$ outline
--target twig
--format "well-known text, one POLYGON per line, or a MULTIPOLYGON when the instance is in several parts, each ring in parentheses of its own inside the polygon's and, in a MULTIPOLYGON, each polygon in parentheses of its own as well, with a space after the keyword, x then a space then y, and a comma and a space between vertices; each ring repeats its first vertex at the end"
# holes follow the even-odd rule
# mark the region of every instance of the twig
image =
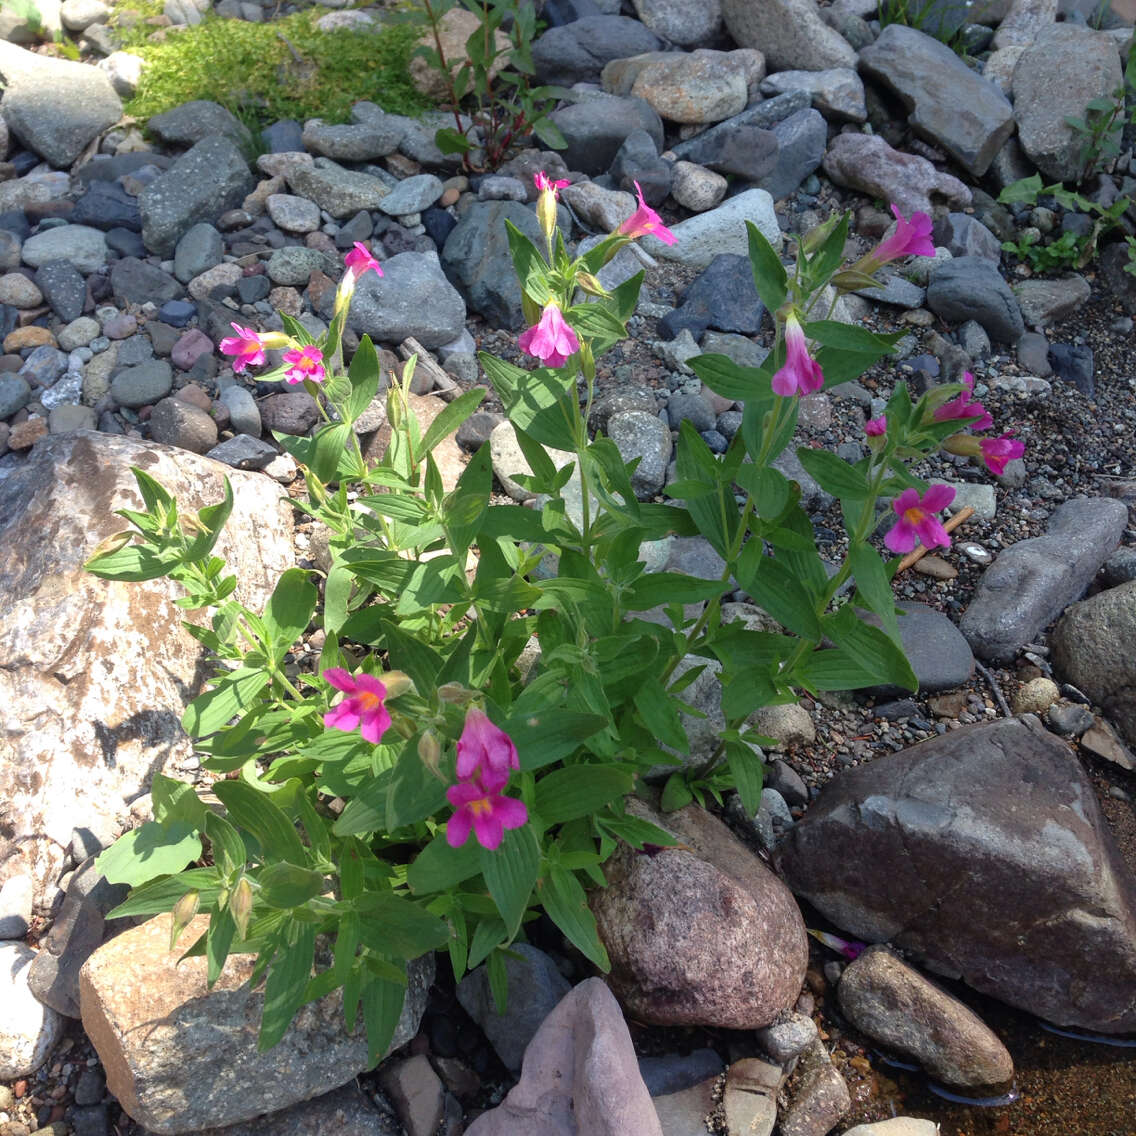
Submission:
POLYGON ((989 669, 976 659, 975 668, 988 684, 1001 710, 1006 717, 1014 717, 997 681, 989 669))
MULTIPOLYGON (((908 569, 929 552, 922 544, 917 544, 913 551, 903 558, 896 571, 896 575, 908 569)), ((974 514, 974 508, 966 506, 944 523, 943 529, 949 533, 961 525, 974 514)))

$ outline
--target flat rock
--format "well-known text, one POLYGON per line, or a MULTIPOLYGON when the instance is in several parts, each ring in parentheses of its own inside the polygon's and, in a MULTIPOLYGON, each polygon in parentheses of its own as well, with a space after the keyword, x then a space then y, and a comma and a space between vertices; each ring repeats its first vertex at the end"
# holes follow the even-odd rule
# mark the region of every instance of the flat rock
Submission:
POLYGON ((778 846, 774 859, 790 886, 845 932, 870 943, 888 941, 941 974, 960 978, 969 986, 1062 1026, 1106 1033, 1131 1032, 1136 1024, 1136 881, 1113 842, 1088 779, 1070 748, 1029 716, 958 729, 834 777, 778 846))
POLYGON ((722 0, 722 15, 727 31, 738 46, 758 48, 764 53, 771 69, 775 71, 794 69, 817 70, 840 67, 853 69, 856 65, 856 53, 849 43, 821 19, 815 0, 768 0, 758 5, 749 0, 722 0))
POLYGON ((302 136, 304 148, 310 153, 339 161, 367 162, 394 153, 404 133, 395 120, 373 120, 369 122, 330 125, 319 119, 309 119, 304 125, 302 136))
MULTIPOLYGON (((837 991, 840 1009, 855 1027, 891 1051, 916 1060, 933 1079, 942 1084, 974 1090, 1004 1085, 1014 1078, 1013 1060, 998 1036, 963 1003, 946 992, 884 947, 870 947, 844 969, 837 991)), ((991 1091, 980 1095, 998 1095, 991 1091)))
POLYGON ((909 125, 935 145, 943 149, 971 174, 981 177, 1014 129, 1014 109, 1001 91, 970 68, 947 46, 923 31, 895 22, 884 28, 876 41, 860 51, 860 69, 895 93, 907 109, 909 125))
MULTIPOLYGON (((898 605, 903 613, 898 620, 901 643, 919 683, 919 691, 928 694, 957 688, 967 683, 974 674, 974 659, 967 641, 952 621, 944 614, 925 604, 904 602, 898 605)), ((880 696, 893 696, 902 693, 899 687, 888 686, 875 689, 880 696)), ((876 617, 870 617, 868 622, 878 625, 876 617)))
POLYGON ((659 1025, 714 1025, 731 1029, 756 1029, 767 1024, 796 1001, 807 961, 807 944, 801 915, 784 885, 716 819, 694 805, 662 816, 633 800, 628 808, 675 835, 682 847, 666 848, 648 856, 622 845, 604 867, 608 887, 593 891, 589 900, 612 964, 609 983, 628 1011, 640 1020, 659 1025))
POLYGON ((377 209, 390 189, 381 179, 362 172, 345 169, 329 159, 321 158, 311 165, 299 163, 286 170, 285 177, 294 192, 313 201, 337 219, 350 218, 360 211, 377 209))
POLYGON ((80 225, 63 225, 29 236, 23 244, 22 257, 25 263, 33 267, 38 267, 49 262, 67 260, 81 273, 88 274, 103 266, 107 257, 106 235, 100 230, 80 225))
POLYGON ((982 325, 992 340, 1004 343, 1016 343, 1025 330, 1022 314, 1017 300, 995 263, 983 257, 962 256, 947 260, 936 266, 929 279, 926 296, 928 307, 948 323, 957 324, 973 319, 982 325))
POLYGON ((74 829, 108 823, 148 786, 152 772, 181 764, 192 751, 179 723, 182 710, 202 679, 201 647, 180 626, 185 613, 173 603, 182 590, 167 579, 143 583, 109 583, 81 569, 99 542, 123 529, 115 508, 143 508, 129 466, 142 466, 177 497, 183 511, 220 501, 222 473, 230 476, 237 503, 216 548, 238 579, 237 596, 258 611, 293 556, 290 509, 260 475, 244 474, 180 451, 101 433, 56 435, 39 442, 24 465, 6 471, 0 483, 0 584, 11 605, 0 633, 0 693, 7 715, 0 767, 0 795, 7 803, 6 838, 0 842, 0 880, 19 873, 35 879, 37 899, 57 880, 74 829))
POLYGON ((838 121, 864 122, 867 116, 863 82, 853 68, 842 67, 817 71, 801 70, 786 70, 767 76, 761 83, 761 94, 768 96, 775 96, 797 90, 808 91, 813 107, 829 118, 838 121))
MULTIPOLYGON (((161 915, 116 937, 93 954, 79 974, 83 1027, 99 1055, 109 1089, 133 1118, 160 1136, 169 1136, 239 1123, 341 1086, 368 1067, 367 1046, 361 1020, 349 1035, 344 1029, 341 991, 303 1006, 278 1044, 266 1053, 257 1052, 256 1041, 264 999, 263 988, 248 990, 256 956, 231 954, 216 984, 207 987, 205 957, 178 960, 186 947, 205 930, 209 917, 199 916, 189 924, 177 949, 170 951, 171 916, 161 915)), ((427 956, 410 966, 407 998, 388 1053, 406 1043, 416 1034, 434 972, 433 956, 427 956)))
POLYGON ((380 202, 379 209, 390 216, 399 216, 421 212, 435 203, 444 191, 443 182, 433 174, 421 174, 404 179, 380 202))
POLYGON ((780 249, 783 240, 773 207, 773 198, 764 189, 749 189, 727 200, 717 208, 679 222, 671 230, 677 240, 674 245, 668 245, 649 235, 641 239, 641 245, 650 255, 700 268, 707 268, 715 257, 724 253, 748 255, 747 221, 753 222, 775 249, 780 249))
POLYGON ((1075 273, 1059 278, 1035 279, 1026 280, 1014 285, 1012 289, 1018 301, 1024 321, 1028 326, 1045 326, 1062 321, 1081 309, 1091 296, 1091 287, 1084 277, 1075 273))
POLYGON ((179 105, 163 113, 151 116, 147 123, 147 128, 158 140, 167 144, 190 147, 207 138, 219 136, 227 138, 237 146, 247 150, 251 144, 251 137, 246 127, 228 110, 217 103, 209 100, 194 100, 179 105))
POLYGON ((983 573, 971 602, 960 618, 959 628, 979 658, 1007 662, 1025 644, 1035 641, 1041 630, 1060 615, 1068 605, 1081 597, 1100 567, 1120 543, 1127 521, 1127 510, 1122 502, 1106 498, 1076 498, 1061 505, 1051 517, 1045 535, 1013 544, 983 573))
POLYGON ((352 1083, 327 1093, 239 1124, 202 1130, 194 1136, 403 1136, 401 1126, 385 1112, 379 1111, 357 1085, 352 1083))

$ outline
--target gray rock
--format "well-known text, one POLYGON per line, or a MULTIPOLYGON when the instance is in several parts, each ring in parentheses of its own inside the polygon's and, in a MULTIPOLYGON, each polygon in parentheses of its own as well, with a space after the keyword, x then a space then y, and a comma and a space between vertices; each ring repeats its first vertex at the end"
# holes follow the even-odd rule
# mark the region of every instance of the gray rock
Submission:
POLYGON ((477 202, 470 206, 449 236, 442 251, 442 262, 447 274, 460 288, 474 311, 504 328, 517 329, 525 326, 520 290, 509 254, 507 220, 541 247, 544 238, 533 210, 517 202, 477 202))
POLYGON ((313 273, 320 272, 330 275, 338 270, 338 260, 327 253, 315 248, 292 245, 275 250, 269 259, 266 270, 269 278, 273 284, 283 286, 306 287, 313 273))
POLYGON ((608 435, 618 448, 624 463, 639 459, 639 463, 631 475, 631 485, 639 500, 650 500, 660 491, 664 483, 673 448, 670 430, 657 416, 637 411, 628 411, 612 415, 608 423, 608 435))
POLYGON ((478 199, 483 201, 502 200, 521 202, 527 202, 529 198, 529 188, 520 178, 500 175, 488 175, 483 178, 478 186, 478 199))
MULTIPOLYGON (((51 409, 48 416, 49 432, 53 434, 60 434, 83 430, 94 430, 97 426, 97 417, 92 407, 71 403, 57 405, 51 409)), ((76 375, 77 398, 82 380, 76 375)))
POLYGON ((294 192, 313 201, 333 217, 339 219, 352 217, 361 210, 373 210, 378 208, 382 200, 390 191, 389 187, 380 179, 369 174, 347 170, 326 158, 320 158, 314 165, 297 164, 289 169, 285 176, 294 192))
POLYGON ((195 1136, 330 1136, 403 1136, 403 1130, 395 1117, 378 1109, 356 1084, 352 1083, 328 1093, 278 1110, 244 1123, 202 1130, 195 1136))
POLYGON ((1022 54, 1013 73, 1014 112, 1022 148, 1048 181, 1078 181, 1082 174, 1082 137, 1066 121, 1070 117, 1085 120, 1090 100, 1108 96, 1123 83, 1120 59, 1115 44, 1109 37, 1077 24, 1061 23, 1044 28, 1022 54), (1062 61, 1059 67, 1053 66, 1056 59, 1062 61))
POLYGON ((775 860, 791 887, 847 933, 870 942, 889 941, 941 973, 1059 1025, 1108 1033, 1130 1032, 1136 1020, 1136 881, 1110 837, 1092 786, 1070 748, 1029 716, 958 729, 832 779, 778 847, 775 860))
POLYGON ((646 201, 653 206, 659 206, 670 193, 673 181, 673 163, 659 157, 654 141, 646 131, 635 131, 625 139, 614 159, 610 171, 612 179, 620 189, 631 192, 637 182, 646 201))
POLYGON ((463 1008, 481 1028, 506 1067, 513 1072, 520 1071, 525 1049, 549 1014, 571 988, 550 957, 536 948, 524 943, 517 943, 509 949, 521 958, 506 957, 505 966, 508 977, 508 995, 505 1015, 498 1014, 490 989, 487 968, 483 965, 471 972, 457 985, 457 997, 463 1008))
POLYGON ((723 253, 748 255, 748 241, 746 221, 752 222, 777 250, 781 247, 783 237, 774 211, 772 197, 763 189, 749 189, 727 200, 716 208, 678 223, 671 230, 676 239, 675 245, 667 245, 650 235, 642 238, 640 244, 650 255, 701 268, 707 268, 715 257, 723 253))
POLYGON ((77 269, 69 261, 57 260, 42 265, 36 272, 36 283, 47 302, 59 318, 70 323, 78 319, 82 312, 86 297, 85 281, 77 269))
POLYGON ((1081 309, 1091 296, 1091 287, 1084 277, 1074 273, 1060 278, 1032 279, 1019 282, 1013 288, 1025 323, 1031 326, 1045 326, 1062 321, 1081 309))
POLYGON ((640 1074, 652 1097, 656 1097, 681 1091, 707 1079, 717 1077, 724 1069, 722 1060, 715 1050, 704 1047, 684 1056, 640 1057, 638 1061, 640 1074))
POLYGON ((821 114, 813 109, 803 109, 771 127, 771 131, 778 144, 774 166, 769 172, 756 180, 757 186, 768 191, 774 200, 779 200, 796 191, 804 180, 820 166, 825 153, 827 141, 827 126, 821 114))
MULTIPOLYGON (((902 646, 919 683, 919 691, 925 694, 954 689, 966 684, 973 675, 974 661, 968 642, 950 619, 940 612, 924 604, 904 602, 899 605, 904 614, 898 620, 902 646)), ((875 689, 878 695, 888 697, 902 693, 899 687, 885 686, 875 689)), ((877 617, 869 616, 868 622, 878 625, 877 617)))
POLYGON ((304 125, 302 139, 305 148, 308 152, 338 161, 366 162, 389 155, 396 150, 405 132, 396 121, 373 120, 366 123, 330 125, 319 119, 310 119, 304 125))
POLYGON ((207 412, 194 405, 177 398, 164 398, 155 405, 149 420, 150 436, 156 442, 203 455, 217 444, 218 436, 217 423, 207 412))
POLYGON ((821 1136, 831 1131, 842 1117, 851 1109, 851 1099, 846 1082, 833 1065, 824 1044, 817 1040, 802 1055, 799 1067, 799 1074, 789 1106, 781 1117, 780 1136, 821 1136))
POLYGON ((245 387, 233 382, 220 391, 220 400, 229 410, 231 426, 235 433, 259 437, 261 432, 261 421, 260 414, 252 394, 245 387))
POLYGON ((1136 744, 1136 669, 1131 648, 1136 632, 1136 580, 1117 585, 1071 606, 1059 621, 1051 637, 1054 664, 1059 673, 1087 695, 1109 715, 1129 742, 1136 744))
POLYGON ((916 211, 931 213, 933 209, 932 196, 943 199, 949 204, 962 207, 971 203, 971 192, 960 180, 938 170, 926 158, 894 150, 881 136, 842 132, 833 139, 823 161, 824 172, 839 185, 855 189, 897 205, 906 216, 916 211))
POLYGON ((953 257, 982 257, 999 264, 1001 259, 1001 244, 997 236, 993 233, 975 217, 964 213, 953 212, 937 217, 933 232, 933 240, 936 247, 946 248, 953 257))
POLYGON ((793 69, 820 70, 831 68, 855 68, 857 54, 841 36, 822 21, 815 3, 810 0, 773 0, 757 5, 748 0, 722 0, 722 15, 727 30, 738 46, 759 48, 765 55, 772 71, 793 69))
POLYGON ((231 112, 214 102, 206 100, 196 100, 179 105, 166 112, 151 116, 147 123, 147 129, 160 141, 168 144, 191 147, 207 138, 220 136, 228 139, 246 153, 251 151, 252 140, 248 130, 231 112))
POLYGON ((78 272, 88 274, 103 266, 107 257, 106 235, 100 230, 79 225, 64 225, 40 232, 27 238, 23 243, 22 256, 24 263, 33 267, 38 267, 53 261, 69 261, 78 272))
POLYGON ((818 1033, 817 1026, 809 1016, 792 1011, 786 1011, 771 1024, 757 1031, 757 1040, 766 1053, 776 1061, 783 1065, 799 1055, 817 1039, 818 1033))
POLYGON ((321 218, 319 206, 306 198, 288 194, 271 194, 266 198, 265 205, 270 218, 278 227, 287 232, 300 233, 313 232, 320 228, 321 218))
POLYGON ((883 303, 905 308, 912 309, 922 306, 925 298, 925 289, 895 273, 877 276, 881 281, 880 286, 873 288, 858 289, 855 294, 878 303, 883 303))
POLYGON ((8 373, 0 373, 0 421, 5 420, 24 407, 31 398, 31 385, 21 376, 8 373))
POLYGON ((808 512, 827 509, 833 504, 834 498, 824 490, 819 485, 806 470, 792 447, 788 447, 770 464, 788 479, 797 483, 801 489, 800 505, 808 512))
POLYGON ((702 164, 704 155, 719 155, 730 150, 731 140, 739 137, 753 140, 760 138, 754 131, 769 131, 775 125, 801 110, 808 109, 810 97, 807 91, 796 90, 757 103, 738 114, 712 126, 686 141, 675 144, 671 150, 680 161, 702 164), (737 133, 744 127, 751 129, 742 134, 737 133))
POLYGON ((92 178, 86 193, 76 202, 70 220, 76 224, 87 224, 106 231, 116 228, 125 228, 136 233, 141 231, 141 219, 136 197, 128 193, 118 182, 92 178))
POLYGON ((737 125, 727 131, 709 130, 684 145, 684 155, 690 161, 717 172, 749 181, 761 180, 775 170, 780 142, 772 131, 753 125, 737 125))
POLYGON ((941 263, 930 276, 926 297, 929 308, 949 323, 960 323, 972 318, 981 324, 993 340, 1004 343, 1016 343, 1026 329, 1017 300, 994 263, 982 257, 964 256, 941 263))
POLYGON ((21 376, 30 383, 44 388, 49 387, 59 379, 68 368, 68 356, 54 347, 45 344, 33 349, 29 354, 19 372, 21 376))
POLYGON ((259 408, 264 428, 268 430, 299 436, 306 435, 320 419, 319 409, 314 399, 303 390, 291 390, 271 395, 261 401, 259 408))
POLYGON ((211 135, 204 138, 176 160, 172 167, 143 190, 138 199, 143 221, 142 237, 147 247, 159 255, 170 256, 178 240, 195 223, 216 218, 227 209, 237 208, 254 186, 247 162, 237 145, 227 136, 211 135))
POLYGON ((638 130, 646 130, 661 152, 664 140, 662 122, 657 112, 641 99, 604 96, 590 98, 562 108, 551 115, 550 119, 564 134, 568 146, 560 152, 567 166, 593 176, 606 172, 622 144, 631 133, 638 130))
POLYGON ((72 875, 62 907, 29 970, 28 986, 39 1000, 66 1017, 80 1017, 79 994, 79 972, 86 960, 108 938, 131 925, 129 920, 107 920, 106 915, 126 898, 129 888, 123 885, 111 885, 96 868, 93 857, 85 861, 72 875))
POLYGON ((421 174, 404 179, 379 203, 381 211, 393 217, 421 212, 435 203, 444 191, 443 183, 433 174, 421 174))
POLYGON ((1022 645, 1035 641, 1039 632, 1085 591, 1101 565, 1119 544, 1127 522, 1127 509, 1121 501, 1105 498, 1078 498, 1062 504, 1052 515, 1045 535, 1020 542, 1003 551, 994 564, 983 573, 971 603, 960 618, 959 627, 978 657, 1002 662, 1011 658, 1022 645))
POLYGON ((119 371, 111 381, 110 392, 118 405, 133 408, 154 404, 167 396, 172 388, 172 370, 169 364, 163 360, 154 359, 119 371))
POLYGON ((696 46, 707 42, 718 34, 722 27, 721 10, 719 0, 704 0, 698 3, 690 3, 685 0, 633 0, 633 6, 642 23, 671 43, 684 47, 696 46))
MULTIPOLYGON (((752 336, 759 331, 765 315, 764 306, 756 294, 749 257, 734 254, 724 254, 715 258, 710 264, 684 291, 678 307, 659 321, 660 334, 674 336, 686 327, 696 338, 709 328, 752 336)), ((698 429, 713 427, 711 423, 698 429)), ((703 344, 704 351, 712 350, 703 344)))
POLYGON ((981 177, 1014 129, 1014 110, 1000 90, 968 67, 948 46, 922 31, 895 22, 884 28, 877 40, 860 52, 860 68, 894 92, 908 109, 908 121, 915 130, 948 153, 971 174, 981 177))
POLYGON ((577 82, 598 81, 607 62, 663 49, 663 41, 642 22, 619 15, 591 15, 557 27, 551 27, 532 43, 532 58, 537 78, 543 82, 569 86, 577 82))
POLYGON ((154 302, 159 304, 178 299, 185 294, 185 290, 177 280, 156 266, 135 257, 125 257, 113 263, 110 276, 113 294, 116 301, 121 304, 154 302))
POLYGON ((12 135, 56 168, 68 168, 91 141, 122 117, 122 104, 105 74, 95 67, 66 60, 35 55, 11 44, 0 41, 0 78, 6 84, 0 106, 12 135))
POLYGON ((279 454, 271 444, 247 433, 241 433, 218 444, 208 451, 205 456, 236 469, 249 470, 260 470, 266 468, 279 454))
POLYGON ((1013 1060, 1000 1039, 967 1006, 941 989, 884 947, 870 947, 844 969, 837 992, 841 1010, 855 1027, 893 1052, 916 1060, 933 1079, 946 1085, 975 1090, 1006 1085, 1014 1076, 1013 1060))
POLYGON ((0 996, 6 1011, 0 1021, 0 1076, 7 1082, 31 1075, 45 1063, 63 1032, 63 1020, 57 1012, 39 1002, 28 987, 29 968, 36 953, 22 943, 0 941, 0 996))
POLYGON ((174 257, 174 276, 185 285, 205 271, 218 265, 222 262, 224 251, 224 241, 220 233, 212 224, 202 222, 192 226, 177 242, 174 257))
POLYGON ((851 68, 832 68, 819 71, 795 70, 781 71, 766 77, 761 84, 761 93, 767 97, 779 95, 792 91, 803 90, 809 93, 813 107, 832 120, 841 121, 864 122, 867 117, 864 86, 856 71, 851 68))

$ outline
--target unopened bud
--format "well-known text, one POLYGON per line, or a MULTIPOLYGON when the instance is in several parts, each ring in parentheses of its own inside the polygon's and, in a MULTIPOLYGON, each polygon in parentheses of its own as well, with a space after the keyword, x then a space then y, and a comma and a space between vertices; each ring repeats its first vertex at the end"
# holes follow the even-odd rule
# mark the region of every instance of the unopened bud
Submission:
POLYGON ((807 254, 811 254, 821 247, 830 236, 842 219, 841 214, 835 214, 821 224, 816 226, 800 238, 800 248, 807 254))
POLYGON ((959 433, 949 437, 940 443, 943 450, 953 454, 973 457, 982 454, 980 440, 972 434, 959 433))
POLYGON ((172 910, 172 919, 170 949, 172 952, 181 933, 199 911, 200 898, 198 890, 191 890, 183 895, 175 904, 172 910))
POLYGON ((432 730, 428 730, 419 739, 417 748, 419 757, 431 774, 439 779, 444 780, 440 771, 440 762, 442 754, 442 747, 436 735, 432 730))
POLYGON ((608 291, 593 274, 585 272, 581 272, 577 274, 576 281, 580 288, 589 295, 593 295, 599 297, 606 297, 610 295, 608 291))
POLYGON ((537 201, 536 210, 538 221, 545 236, 550 246, 555 232, 557 220, 557 212, 556 195, 553 190, 549 189, 541 192, 537 201))
POLYGON ((473 692, 456 682, 445 683, 436 691, 441 701, 459 705, 466 705, 473 696, 473 692))
POLYGON ((251 886, 246 878, 242 876, 233 891, 229 900, 228 908, 242 940, 247 938, 248 925, 253 905, 253 895, 251 886))
POLYGON ((855 265, 833 276, 831 282, 839 291, 846 292, 869 288, 880 288, 880 282, 867 272, 855 265))
POLYGON ((393 699, 414 688, 413 680, 404 672, 399 670, 393 670, 380 674, 378 677, 386 691, 386 697, 393 699))

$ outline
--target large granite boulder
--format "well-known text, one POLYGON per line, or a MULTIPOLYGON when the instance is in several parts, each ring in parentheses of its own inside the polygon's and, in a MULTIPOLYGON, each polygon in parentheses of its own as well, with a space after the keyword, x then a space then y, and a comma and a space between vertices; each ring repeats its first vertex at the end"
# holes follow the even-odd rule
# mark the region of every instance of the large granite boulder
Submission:
POLYGON ((755 1029, 769 1024, 777 1014, 793 1005, 799 994, 808 956, 804 923, 789 890, 723 824, 695 805, 663 816, 634 801, 630 808, 678 838, 678 846, 639 853, 624 844, 604 866, 608 886, 594 891, 589 899, 612 964, 608 982, 627 1010, 640 1020, 661 1025, 703 1025, 734 1029, 755 1029))
POLYGON ((777 848, 776 863, 793 889, 844 931, 870 942, 888 941, 924 961, 929 968, 1062 1026, 1112 1034, 1136 1031, 1136 879, 1123 861, 1103 819, 1092 786, 1070 748, 1029 716, 959 729, 840 775, 829 783, 777 848))
POLYGON ((722 0, 722 17, 729 34, 740 47, 755 47, 763 52, 772 71, 795 69, 810 70, 856 66, 856 53, 849 43, 822 20, 815 0, 722 0))
MULTIPOLYGON (((185 949, 207 929, 208 917, 199 915, 187 926, 176 949, 170 950, 171 915, 161 915, 112 939, 91 956, 80 973, 80 997, 83 1025, 105 1069, 109 1089, 132 1118, 159 1136, 170 1136, 239 1123, 337 1088, 370 1066, 361 1018, 352 1032, 346 1031, 341 990, 303 1006, 276 1047, 259 1053, 256 1042, 264 1001, 264 985, 249 989, 255 955, 230 954, 218 982, 208 987, 205 956, 182 958, 185 949)), ((410 964, 406 1000, 388 1053, 416 1035, 434 973, 432 954, 410 964)))
POLYGON ((100 542, 127 527, 115 509, 144 507, 129 466, 140 466, 175 494, 184 513, 221 500, 223 476, 231 480, 235 499, 233 514, 215 549, 238 579, 237 598, 258 612, 292 558, 291 511, 280 487, 262 475, 241 472, 186 452, 102 433, 79 432, 49 437, 36 445, 25 465, 0 471, 0 590, 6 598, 6 615, 0 630, 0 703, 5 709, 5 729, 0 737, 0 880, 20 874, 33 878, 39 898, 58 877, 75 829, 115 830, 115 817, 147 789, 152 772, 174 767, 192 752, 179 717, 204 680, 203 649, 180 625, 187 614, 173 604, 183 591, 172 582, 116 583, 90 576, 82 567, 100 542))

